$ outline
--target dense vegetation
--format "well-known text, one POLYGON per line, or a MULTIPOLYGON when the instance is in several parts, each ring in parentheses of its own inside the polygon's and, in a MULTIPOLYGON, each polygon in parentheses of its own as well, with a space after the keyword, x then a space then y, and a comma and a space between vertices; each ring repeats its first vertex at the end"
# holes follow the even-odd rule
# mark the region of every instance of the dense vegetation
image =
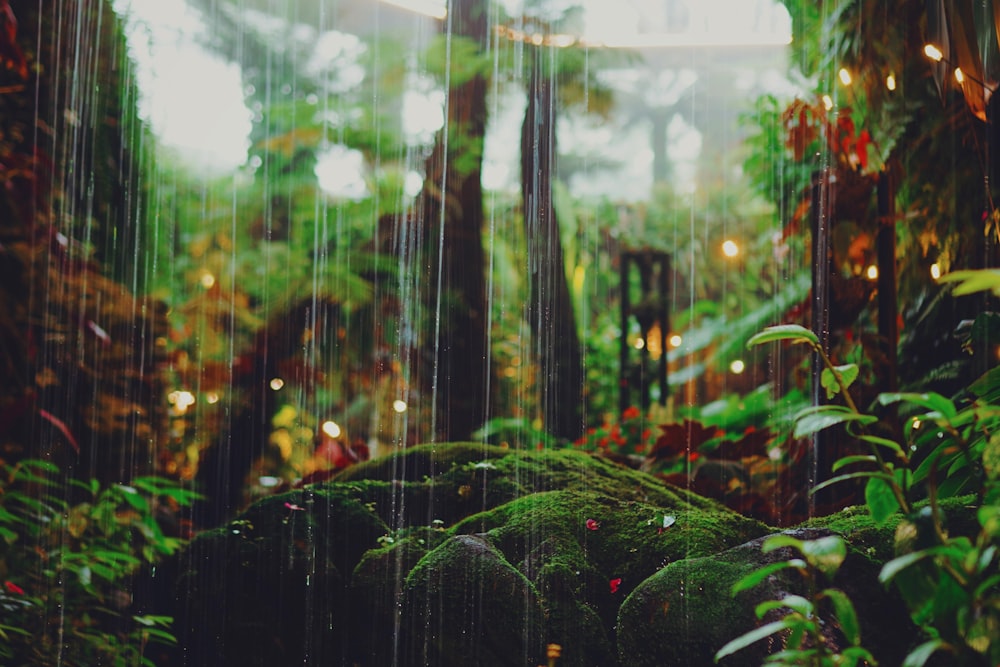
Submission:
MULTIPOLYGON (((235 175, 207 178, 158 147, 136 115, 137 93, 120 16, 103 0, 64 2, 48 13, 35 3, 0 0, 0 427, 0 633, 5 657, 26 664, 90 664, 106 655, 132 665, 152 639, 170 641, 169 622, 141 608, 143 572, 178 549, 193 530, 219 525, 256 497, 333 474, 336 468, 422 442, 473 440, 522 449, 575 447, 653 473, 775 527, 863 502, 878 521, 900 512, 917 535, 883 570, 885 583, 898 585, 925 637, 910 663, 946 652, 965 664, 996 663, 997 516, 995 275, 997 256, 1000 220, 993 198, 997 147, 993 100, 978 82, 995 80, 997 37, 992 13, 962 1, 931 11, 915 0, 784 1, 793 22, 795 96, 760 95, 741 117, 706 115, 746 138, 719 169, 708 138, 693 193, 672 185, 659 145, 652 195, 642 202, 570 194, 580 164, 616 167, 556 141, 556 128, 599 118, 610 125, 626 95, 607 82, 627 68, 642 72, 642 59, 562 39, 578 27, 579 13, 532 1, 515 17, 483 0, 455 0, 448 32, 411 47, 399 34, 340 34, 325 67, 312 67, 316 40, 336 28, 317 16, 275 14, 269 3, 191 0, 211 29, 207 46, 239 66, 254 121, 247 163, 235 175), (640 313, 647 275, 620 276, 623 251, 665 251, 670 259, 669 321, 654 321, 677 341, 653 350, 651 328, 634 318, 623 328, 618 306, 626 293, 640 313), (503 95, 525 99, 517 193, 483 191, 484 145, 503 95), (320 184, 315 166, 331 150, 360 156, 366 192, 357 198, 331 196, 320 184), (440 95, 447 113, 437 134, 408 135, 400 111, 405 88, 440 95), (937 500, 969 494, 978 510, 978 535, 949 536, 937 500), (895 246, 892 283, 868 274, 888 237, 895 246), (632 392, 652 388, 652 404, 619 405, 623 383, 632 392), (816 258, 815 216, 828 220, 827 258, 816 258), (950 47, 939 64, 922 55, 925 41, 950 47), (640 366, 619 368, 623 349, 642 352, 640 366), (648 374, 662 362, 670 386, 653 387, 648 374), (716 251, 739 230, 737 257, 716 251), (51 639, 46 648, 26 640, 37 633, 51 639), (968 77, 955 84, 954 64, 968 77)), ((858 660, 865 656, 842 594, 818 588, 769 630, 791 631, 787 663, 827 659, 811 611, 831 600, 858 660)), ((804 556, 792 566, 816 581, 836 569, 840 545, 787 542, 804 556)), ((653 125, 676 112, 677 101, 652 113, 653 125)))

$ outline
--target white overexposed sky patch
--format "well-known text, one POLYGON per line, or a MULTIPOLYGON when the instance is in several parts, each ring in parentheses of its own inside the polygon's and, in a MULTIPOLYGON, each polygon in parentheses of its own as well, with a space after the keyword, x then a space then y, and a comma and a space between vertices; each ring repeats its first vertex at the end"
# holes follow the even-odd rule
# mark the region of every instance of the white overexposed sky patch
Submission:
POLYGON ((203 28, 198 14, 182 0, 116 0, 115 9, 129 18, 130 48, 137 67, 141 94, 139 106, 140 116, 148 122, 163 145, 175 150, 191 164, 212 171, 229 171, 246 162, 252 113, 244 106, 240 68, 205 50, 196 40, 203 28))
MULTIPOLYGON (((182 0, 115 0, 116 9, 129 17, 130 48, 136 62, 141 93, 140 112, 163 145, 174 150, 193 167, 216 172, 228 172, 246 163, 252 114, 245 106, 239 67, 206 50, 197 40, 203 28, 200 15, 182 0)), ((686 33, 661 32, 669 27, 662 0, 582 0, 586 10, 584 40, 614 45, 653 43, 663 46, 695 44, 786 43, 790 38, 790 21, 784 9, 774 0, 688 0, 686 4, 686 33)), ((492 190, 516 186, 519 117, 516 104, 512 112, 503 104, 492 119, 484 159, 484 185, 492 190)), ((317 173, 323 188, 335 195, 353 198, 364 196, 364 173, 359 153, 335 146, 320 157, 317 173)), ((403 96, 404 129, 411 139, 426 143, 442 123, 443 92, 418 86, 403 96)), ((317 36, 317 57, 312 66, 339 55, 357 53, 361 47, 355 37, 333 32, 317 36)), ((696 160, 701 137, 687 137, 674 126, 671 138, 673 156, 691 164, 696 160)), ((637 135, 630 147, 629 169, 648 174, 651 152, 636 153, 643 140, 637 135)), ((443 0, 422 0, 422 6, 411 9, 435 12, 445 6, 443 0)), ((362 76, 361 71, 344 70, 343 86, 362 76)), ((614 154, 613 146, 623 146, 622 137, 603 143, 614 154)), ((503 4, 513 13, 520 5, 519 0, 505 0, 503 4)), ((662 86, 672 95, 686 86, 662 86)), ((629 177, 628 182, 638 186, 645 179, 629 177)), ((394 0, 394 4, 404 5, 414 0, 394 0)))

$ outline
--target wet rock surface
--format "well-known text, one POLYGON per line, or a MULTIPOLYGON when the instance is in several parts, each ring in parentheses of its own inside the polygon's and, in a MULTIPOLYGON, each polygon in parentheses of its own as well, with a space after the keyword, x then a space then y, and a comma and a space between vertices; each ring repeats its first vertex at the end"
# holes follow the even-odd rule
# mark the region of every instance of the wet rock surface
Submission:
MULTIPOLYGON (((754 604, 795 589, 796 582, 778 579, 734 599, 731 584, 751 570, 786 553, 760 554, 762 538, 778 531, 645 474, 576 451, 521 452, 473 443, 415 447, 393 456, 349 468, 331 481, 260 501, 230 523, 198 536, 181 557, 174 614, 186 665, 543 665, 548 643, 562 646, 559 666, 710 665, 717 648, 755 625, 754 604)), ((836 585, 867 599, 858 612, 887 645, 905 649, 909 629, 884 622, 899 613, 877 583, 878 564, 868 551, 852 553, 836 585)), ((756 656, 745 653, 736 664, 749 664, 773 646, 760 646, 756 656)), ((825 534, 822 528, 810 527, 803 534, 825 534)))

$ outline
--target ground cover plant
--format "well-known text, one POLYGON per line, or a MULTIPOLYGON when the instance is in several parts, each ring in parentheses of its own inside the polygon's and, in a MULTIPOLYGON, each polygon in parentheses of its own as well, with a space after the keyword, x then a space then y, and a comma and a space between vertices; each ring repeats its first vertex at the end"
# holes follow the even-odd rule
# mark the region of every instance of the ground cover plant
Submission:
MULTIPOLYGON (((804 437, 839 427, 868 446, 869 453, 843 456, 832 465, 836 475, 813 488, 814 493, 829 485, 863 481, 866 508, 878 524, 900 512, 905 518, 896 531, 894 558, 883 564, 879 581, 898 590, 923 637, 912 646, 904 665, 916 667, 942 659, 957 665, 995 664, 1000 657, 1000 648, 995 640, 1000 622, 1000 461, 1000 404, 1000 369, 990 370, 954 400, 933 392, 880 393, 873 408, 896 406, 905 411, 906 423, 901 441, 876 434, 877 415, 859 410, 849 390, 858 373, 856 365, 834 365, 813 332, 795 324, 770 327, 748 341, 750 346, 782 341, 809 346, 823 362, 822 381, 830 397, 841 396, 843 403, 810 406, 796 416, 795 436, 804 437), (940 500, 965 495, 978 523, 971 533, 950 530, 940 500)), ((836 589, 821 589, 814 579, 835 571, 846 549, 840 537, 803 542, 775 537, 765 548, 792 546, 804 556, 753 572, 734 587, 734 593, 760 583, 772 571, 792 567, 809 580, 814 599, 779 599, 757 606, 760 617, 776 609, 788 610, 785 615, 733 640, 717 653, 718 660, 767 636, 782 632, 786 649, 767 658, 770 664, 856 664, 871 657, 861 649, 861 633, 849 599, 836 589), (824 597, 832 603, 847 647, 841 652, 831 645, 818 626, 814 611, 824 597)), ((1000 286, 995 272, 963 272, 948 279, 961 282, 957 291, 966 293, 1000 286)))

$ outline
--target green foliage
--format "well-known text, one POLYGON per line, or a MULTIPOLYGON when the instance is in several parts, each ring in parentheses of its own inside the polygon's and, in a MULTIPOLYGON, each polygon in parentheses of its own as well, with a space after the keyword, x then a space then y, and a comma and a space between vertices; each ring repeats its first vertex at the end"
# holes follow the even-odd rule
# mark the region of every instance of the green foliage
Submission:
POLYGON ((809 596, 787 595, 781 599, 762 602, 754 609, 758 619, 778 617, 727 643, 715 655, 716 662, 763 639, 779 633, 784 637, 784 649, 769 656, 765 664, 822 666, 874 664, 873 655, 861 646, 861 632, 854 606, 843 590, 831 587, 821 588, 824 582, 832 580, 847 556, 846 543, 838 536, 829 536, 811 540, 800 540, 788 535, 775 535, 765 541, 761 549, 765 554, 781 548, 791 548, 802 556, 770 564, 758 569, 744 577, 733 586, 733 594, 758 586, 780 570, 793 570, 803 576, 809 596), (821 617, 821 610, 827 601, 846 645, 842 649, 832 644, 823 629, 827 619, 821 617))
POLYGON ((140 571, 177 552, 185 540, 164 533, 162 517, 192 503, 196 495, 167 479, 152 477, 137 478, 129 485, 120 484, 103 487, 95 480, 66 482, 57 467, 44 461, 30 460, 0 466, 0 602, 3 613, 0 623, 0 656, 12 664, 53 665, 152 665, 144 654, 149 643, 174 643, 169 617, 131 613, 131 581, 140 571))
MULTIPOLYGON (((879 419, 858 409, 847 389, 856 375, 850 367, 834 365, 811 332, 795 325, 772 327, 751 338, 748 346, 782 341, 807 345, 819 356, 829 376, 823 383, 831 397, 840 396, 844 404, 826 404, 802 409, 796 417, 795 437, 804 437, 835 425, 844 425, 847 433, 869 446, 870 454, 843 456, 832 467, 839 474, 817 486, 813 492, 833 484, 860 479, 865 482, 865 502, 873 520, 881 524, 900 511, 905 517, 896 530, 896 557, 883 565, 879 580, 897 588, 908 607, 911 618, 922 629, 925 641, 912 649, 904 665, 922 666, 936 653, 948 654, 949 664, 996 664, 1000 657, 1000 644, 995 639, 1000 628, 1000 505, 1000 472, 998 451, 1000 416, 1000 370, 992 369, 968 387, 957 400, 932 392, 882 393, 874 406, 899 408, 907 415, 903 444, 866 430, 879 419), (972 493, 978 504, 978 531, 972 536, 950 534, 938 499, 972 493), (913 501, 921 488, 927 503, 917 508, 913 501)), ((797 650, 792 640, 809 630, 807 613, 800 609, 731 643, 720 652, 720 657, 780 630, 791 629, 788 644, 797 650)), ((995 272, 965 272, 953 279, 966 294, 996 288, 995 272)))

